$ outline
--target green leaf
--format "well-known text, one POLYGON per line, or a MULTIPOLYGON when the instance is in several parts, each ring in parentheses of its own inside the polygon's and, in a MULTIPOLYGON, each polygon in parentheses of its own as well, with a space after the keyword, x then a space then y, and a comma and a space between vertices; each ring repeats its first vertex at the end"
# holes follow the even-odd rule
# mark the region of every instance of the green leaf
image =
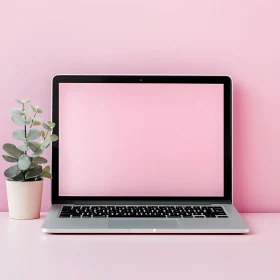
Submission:
POLYGON ((28 99, 16 99, 17 102, 21 104, 26 104, 30 102, 30 100, 28 99))
POLYGON ((49 173, 50 171, 50 166, 46 166, 43 170, 43 172, 45 172, 49 173))
POLYGON ((33 118, 32 120, 32 124, 35 126, 41 125, 41 120, 38 118, 33 118))
POLYGON ((24 114, 22 110, 18 108, 13 108, 12 111, 12 115, 14 115, 23 116, 24 114))
POLYGON ((30 111, 30 108, 25 108, 23 111, 23 112, 26 116, 30 111))
POLYGON ((50 121, 47 121, 47 125, 48 124, 50 128, 54 128, 56 124, 50 121))
POLYGON ((27 143, 29 144, 28 145, 30 149, 34 152, 35 152, 42 146, 40 144, 36 142, 31 141, 27 143))
POLYGON ((5 151, 11 156, 17 159, 21 158, 20 157, 23 153, 22 151, 18 149, 15 145, 7 143, 3 145, 3 150, 5 151))
POLYGON ((41 131, 41 135, 44 139, 46 135, 44 131, 41 131))
POLYGON ((14 139, 21 140, 25 140, 25 131, 23 130, 17 130, 13 132, 12 136, 14 139))
POLYGON ((32 123, 32 118, 29 117, 28 116, 24 122, 25 125, 28 125, 32 123))
POLYGON ((20 145, 16 147, 18 148, 18 149, 24 152, 28 151, 28 146, 24 145, 20 145))
POLYGON ((30 106, 34 113, 35 112, 36 113, 37 112, 36 108, 32 105, 30 103, 30 106))
POLYGON ((38 165, 37 167, 27 170, 26 175, 26 179, 34 178, 42 175, 42 166, 38 165))
POLYGON ((54 134, 51 135, 47 137, 51 142, 57 141, 58 140, 58 136, 54 134))
POLYGON ((50 144, 50 140, 47 138, 42 142, 41 146, 44 148, 47 148, 50 144))
POLYGON ((18 174, 18 175, 11 179, 14 181, 24 181, 24 175, 22 171, 18 174))
POLYGON ((33 158, 38 157, 43 153, 45 152, 45 149, 44 148, 40 148, 38 149, 32 154, 29 156, 33 158))
MULTIPOLYGON (((38 163, 37 165, 36 163, 32 162, 29 168, 30 169, 31 169, 39 167, 38 163)), ((35 158, 33 158, 33 161, 34 161, 35 158)))
POLYGON ((1 156, 8 162, 16 162, 19 161, 15 158, 10 156, 4 155, 1 156))
POLYGON ((31 124, 32 120, 30 117, 25 118, 25 116, 17 115, 12 115, 12 117, 11 118, 14 123, 18 125, 27 125, 31 124))
POLYGON ((44 129, 48 130, 46 131, 51 131, 51 128, 48 124, 44 123, 42 125, 44 129))
POLYGON ((27 140, 30 141, 30 140, 34 140, 38 139, 41 135, 41 132, 39 130, 32 128, 28 131, 27 138, 27 140))
POLYGON ((52 178, 51 174, 47 172, 43 172, 41 177, 46 178, 52 179, 52 178))
POLYGON ((44 164, 48 162, 47 159, 46 159, 43 157, 37 157, 33 158, 33 161, 32 162, 36 164, 44 164))
POLYGON ((23 117, 19 115, 12 115, 11 120, 16 124, 21 126, 25 125, 25 121, 24 117, 23 117))
POLYGON ((12 166, 5 171, 4 173, 5 177, 10 178, 11 178, 11 179, 15 177, 21 173, 21 171, 18 166, 19 165, 15 165, 13 166, 12 166))
POLYGON ((42 113, 42 111, 40 107, 36 105, 37 106, 30 105, 31 109, 32 107, 33 112, 38 113, 42 113))
POLYGON ((31 158, 29 157, 25 154, 24 154, 19 158, 18 162, 18 166, 20 170, 26 170, 30 167, 31 163, 31 158))
POLYGON ((35 116, 37 117, 33 118, 37 121, 42 123, 43 121, 43 119, 39 117, 35 116))
POLYGON ((33 121, 32 125, 33 123, 33 126, 37 126, 41 124, 41 123, 37 121, 33 121))

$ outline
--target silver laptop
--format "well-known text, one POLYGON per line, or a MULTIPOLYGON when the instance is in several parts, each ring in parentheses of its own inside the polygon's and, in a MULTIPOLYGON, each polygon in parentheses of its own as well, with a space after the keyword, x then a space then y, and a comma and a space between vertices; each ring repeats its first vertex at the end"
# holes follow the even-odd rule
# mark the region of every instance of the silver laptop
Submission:
POLYGON ((59 135, 59 141, 54 143, 52 149, 52 205, 42 226, 43 232, 50 233, 248 233, 249 227, 232 205, 232 80, 227 76, 98 75, 58 75, 53 78, 52 109, 52 118, 56 125, 54 133, 59 135))

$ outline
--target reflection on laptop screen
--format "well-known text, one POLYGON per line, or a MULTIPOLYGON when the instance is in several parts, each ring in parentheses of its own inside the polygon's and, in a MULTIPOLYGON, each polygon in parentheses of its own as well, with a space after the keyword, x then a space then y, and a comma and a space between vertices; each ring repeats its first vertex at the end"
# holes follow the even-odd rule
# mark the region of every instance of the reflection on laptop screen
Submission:
POLYGON ((82 83, 60 83, 59 88, 59 195, 64 196, 223 196, 223 85, 215 84, 146 84, 82 83))

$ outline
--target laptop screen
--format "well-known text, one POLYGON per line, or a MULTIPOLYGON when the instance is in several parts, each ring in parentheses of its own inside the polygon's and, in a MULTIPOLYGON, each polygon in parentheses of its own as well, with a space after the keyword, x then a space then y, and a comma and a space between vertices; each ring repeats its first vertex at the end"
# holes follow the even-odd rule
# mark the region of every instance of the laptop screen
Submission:
POLYGON ((59 196, 157 196, 161 197, 170 196, 224 196, 223 141, 223 84, 168 84, 114 83, 59 83, 59 196))

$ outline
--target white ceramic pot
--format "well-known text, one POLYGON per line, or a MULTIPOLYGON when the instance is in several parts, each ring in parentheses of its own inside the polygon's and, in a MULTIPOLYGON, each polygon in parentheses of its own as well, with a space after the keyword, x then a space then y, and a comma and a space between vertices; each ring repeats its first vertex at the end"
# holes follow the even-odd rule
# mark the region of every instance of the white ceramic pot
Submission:
POLYGON ((9 213, 9 217, 13 219, 35 219, 40 218, 41 201, 42 197, 43 184, 43 180, 37 181, 28 181, 24 182, 16 181, 12 181, 6 180, 7 195, 8 201, 9 213))

